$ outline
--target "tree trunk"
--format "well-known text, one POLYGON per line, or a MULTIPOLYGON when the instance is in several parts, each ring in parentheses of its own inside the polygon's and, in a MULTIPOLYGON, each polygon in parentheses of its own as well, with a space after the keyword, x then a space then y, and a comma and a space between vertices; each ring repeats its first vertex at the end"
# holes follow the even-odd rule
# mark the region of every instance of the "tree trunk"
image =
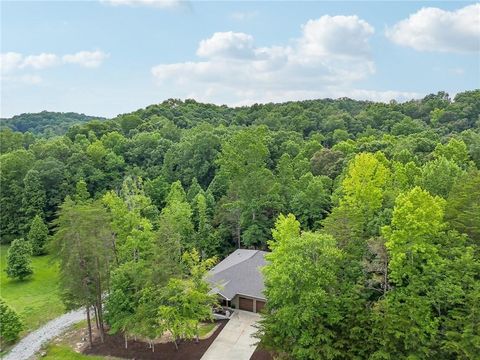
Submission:
POLYGON ((89 336, 89 346, 91 349, 93 344, 92 335, 91 323, 90 314, 90 306, 88 305, 86 306, 87 320, 89 336))
POLYGON ((98 312, 98 311, 96 306, 94 305, 93 307, 94 309, 95 319, 97 331, 99 328, 98 312))
POLYGON ((175 348, 178 352, 178 347, 177 340, 178 339, 174 338, 174 342, 173 340, 175 347, 175 348))
POLYGON ((236 233, 237 243, 239 250, 241 247, 241 233, 240 218, 237 223, 236 229, 236 233))
POLYGON ((388 264, 386 264, 384 270, 384 297, 389 289, 388 282, 388 264))
POLYGON ((125 349, 129 348, 128 347, 128 341, 127 334, 128 333, 124 332, 125 349))
POLYGON ((116 246, 116 235, 117 234, 113 233, 112 240, 112 247, 115 259, 115 262, 117 266, 119 265, 119 261, 116 246))
POLYGON ((96 303, 98 317, 99 329, 99 333, 101 340, 102 344, 104 341, 104 334, 103 321, 101 313, 101 300, 99 303, 98 297, 96 303))
POLYGON ((104 342, 104 338, 105 334, 103 323, 103 317, 101 307, 101 302, 99 304, 97 303, 98 320, 99 324, 99 332, 102 344, 104 342))
POLYGON ((104 342, 104 336, 105 334, 103 320, 102 294, 101 280, 99 261, 98 256, 96 260, 97 272, 96 286, 97 294, 97 304, 96 308, 97 308, 99 327, 99 331, 102 343, 104 342))

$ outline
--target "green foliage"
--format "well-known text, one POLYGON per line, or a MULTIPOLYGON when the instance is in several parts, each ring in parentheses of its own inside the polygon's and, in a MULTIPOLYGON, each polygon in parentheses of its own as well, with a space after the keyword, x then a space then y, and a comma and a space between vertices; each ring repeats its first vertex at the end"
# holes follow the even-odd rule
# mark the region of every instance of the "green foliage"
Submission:
POLYGON ((158 320, 161 328, 168 330, 172 335, 176 347, 177 339, 181 336, 185 339, 199 338, 199 326, 201 321, 212 320, 212 306, 217 303, 217 298, 215 294, 210 294, 210 287, 205 278, 208 269, 214 265, 216 259, 212 259, 201 260, 199 253, 195 250, 183 255, 183 260, 188 270, 188 277, 182 279, 178 278, 171 278, 162 293, 162 304, 158 309, 158 320))
POLYGON ((158 321, 158 315, 159 309, 162 305, 161 299, 161 294, 158 287, 150 286, 142 289, 137 307, 133 318, 134 322, 131 326, 131 330, 135 334, 151 340, 155 339, 162 335, 165 329, 158 321))
POLYGON ((21 320, 17 313, 10 307, 6 304, 4 300, 0 298, 0 342, 12 342, 17 339, 19 334, 23 329, 23 325, 21 320))
POLYGON ((31 224, 29 232, 27 236, 27 239, 30 243, 32 247, 32 253, 36 256, 43 255, 47 252, 45 247, 48 239, 48 228, 41 217, 38 215, 36 215, 33 220, 31 224))
POLYGON ((143 192, 140 179, 126 178, 123 184, 120 196, 111 191, 103 197, 103 202, 108 208, 112 215, 110 221, 116 235, 114 242, 115 263, 114 270, 111 275, 110 294, 106 302, 106 319, 112 333, 122 332, 127 336, 141 336, 152 340, 161 335, 166 327, 158 325, 157 312, 161 304, 161 291, 172 276, 178 276, 181 272, 180 255, 181 249, 188 239, 184 228, 192 226, 190 220, 191 212, 185 193, 179 182, 173 184, 170 192, 167 197, 167 205, 163 210, 158 219, 158 227, 155 231, 152 222, 144 215, 151 214, 149 210, 152 206, 149 198, 143 192))
POLYGON ((154 205, 159 209, 163 208, 165 206, 166 198, 170 189, 170 185, 161 175, 151 180, 146 181, 144 187, 145 193, 151 200, 154 205))
POLYGON ((128 333, 136 326, 137 321, 136 316, 138 304, 142 289, 146 280, 144 277, 148 273, 145 262, 128 262, 121 265, 111 273, 110 292, 105 305, 106 314, 105 319, 110 326, 110 332, 114 334, 120 331, 128 333))
POLYGON ((1 129, 8 128, 23 133, 28 132, 39 135, 49 137, 57 135, 63 135, 71 125, 84 123, 93 119, 103 119, 98 117, 87 116, 83 114, 71 113, 50 112, 44 111, 39 113, 27 113, 14 116, 8 119, 0 118, 1 129))
POLYGON ((193 178, 192 184, 190 186, 186 195, 187 196, 187 200, 192 204, 195 198, 199 193, 203 192, 203 190, 199 184, 196 178, 193 178))
POLYGON ((140 117, 136 115, 124 115, 119 118, 119 121, 121 128, 125 135, 129 135, 132 130, 137 128, 141 123, 142 121, 140 117))
POLYGON ((108 279, 110 263, 113 259, 112 236, 108 214, 100 203, 91 201, 75 203, 70 199, 66 199, 60 210, 59 216, 55 223, 57 231, 51 242, 51 250, 58 256, 60 263, 60 286, 63 300, 67 308, 75 308, 79 306, 87 306, 98 302, 102 293, 102 289, 108 279))
POLYGON ((217 167, 215 163, 221 148, 221 139, 220 134, 211 127, 200 126, 197 128, 193 129, 185 134, 180 142, 174 144, 166 153, 163 170, 167 179, 171 182, 179 180, 186 185, 190 185, 195 177, 201 186, 205 188, 209 185, 213 178, 217 167))
POLYGON ((172 184, 171 189, 167 197, 166 206, 163 208, 158 221, 158 238, 161 244, 171 244, 171 249, 177 248, 169 255, 174 259, 179 260, 183 249, 190 249, 193 245, 192 243, 194 231, 192 220, 192 210, 190 205, 187 201, 185 192, 180 182, 178 181, 172 184))
POLYGON ((82 179, 76 183, 75 192, 75 194, 73 199, 78 203, 86 202, 90 197, 90 195, 88 191, 86 182, 82 179))
POLYGON ((399 195, 396 201, 391 226, 386 226, 383 230, 383 234, 387 240, 386 245, 390 255, 389 270, 390 270, 389 277, 396 285, 400 285, 405 282, 409 283, 410 278, 416 276, 417 266, 417 262, 424 263, 429 263, 435 260, 436 255, 434 240, 444 228, 443 218, 445 205, 445 201, 437 197, 433 197, 427 192, 417 187, 407 193, 399 195))
POLYGON ((357 155, 350 161, 339 191, 336 195, 340 197, 338 206, 333 209, 329 217, 323 222, 326 232, 336 237, 342 247, 349 247, 350 251, 358 256, 365 250, 364 240, 369 236, 376 236, 379 232, 379 226, 385 221, 384 217, 385 213, 384 209, 389 196, 387 189, 391 188, 391 180, 392 176, 388 161, 382 152, 372 153, 361 153, 357 155))
POLYGON ((196 218, 196 225, 195 242, 194 247, 199 250, 203 257, 206 258, 216 255, 219 251, 220 245, 218 234, 214 232, 210 217, 208 211, 206 198, 201 192, 195 197, 193 210, 196 218))
POLYGON ((288 190, 294 194, 291 200, 291 209, 297 216, 300 222, 309 229, 318 229, 320 226, 320 222, 327 214, 330 207, 330 193, 328 188, 331 183, 330 179, 328 179, 313 176, 310 172, 301 177, 296 185, 296 188, 290 189, 288 190))
POLYGON ((46 360, 103 360, 104 357, 88 355, 84 355, 73 350, 70 346, 66 345, 57 345, 49 344, 46 350, 46 355, 42 358, 46 360))
POLYGON ((0 237, 3 242, 9 242, 17 237, 23 236, 25 225, 23 220, 25 215, 22 209, 24 178, 33 165, 35 159, 32 153, 22 149, 4 154, 0 156, 0 177, 1 181, 0 192, 0 200, 2 205, 0 207, 0 237))
POLYGON ((311 159, 311 163, 312 173, 315 175, 324 175, 329 177, 333 179, 337 177, 340 173, 342 169, 343 165, 344 156, 343 152, 325 148, 315 153, 311 159))
MULTIPOLYGON (((0 129, 0 238, 5 244, 22 237, 44 239, 45 227, 39 223, 54 224, 53 253, 59 258, 62 295, 67 306, 102 306, 99 294, 108 288, 106 319, 112 331, 153 339, 168 325, 158 323, 158 308, 165 306, 165 320, 182 338, 198 321, 186 310, 201 298, 193 289, 200 284, 181 254, 197 249, 198 260, 229 253, 234 247, 266 249, 271 230, 279 213, 296 215, 278 222, 272 249, 290 238, 276 265, 283 271, 269 287, 276 305, 291 317, 271 310, 265 342, 278 353, 295 358, 468 359, 478 354, 478 272, 478 167, 480 163, 480 90, 457 93, 453 102, 444 91, 404 103, 378 103, 348 99, 303 101, 232 108, 188 101, 170 100, 109 120, 77 123, 66 130, 54 120, 30 123, 38 115, 28 114, 29 129, 36 134, 0 129), (283 300, 275 292, 276 285, 289 296, 283 300), (50 137, 57 129, 64 136, 50 137)), ((18 296, 14 307, 25 319, 29 329, 63 310, 52 294, 52 309, 36 306, 29 314, 26 296, 16 289, 26 289, 34 301, 41 295, 29 288, 37 288, 42 280, 50 290, 56 278, 53 264, 49 272, 37 265, 50 256, 32 258, 35 275, 27 282, 7 281, 1 286, 9 305, 18 296)))
POLYGON ((462 140, 458 140, 454 138, 444 145, 439 143, 434 150, 434 156, 438 158, 443 157, 454 162, 458 165, 462 167, 466 165, 468 158, 468 153, 466 144, 462 140))
POLYGON ((21 149, 24 145, 24 135, 18 132, 13 132, 10 128, 0 129, 0 152, 1 154, 21 149))
POLYGON ((435 125, 439 123, 441 119, 444 115, 445 114, 445 110, 443 109, 436 108, 430 112, 430 119, 431 123, 435 125))
POLYGON ((475 279, 480 265, 479 261, 474 259, 474 248, 465 245, 465 238, 453 232, 445 232, 446 226, 443 219, 446 201, 441 198, 435 197, 417 187, 399 196, 396 201, 391 226, 385 227, 383 231, 387 240, 386 244, 389 254, 389 279, 393 287, 385 297, 375 304, 374 318, 376 322, 374 336, 380 345, 373 358, 446 358, 457 358, 474 359, 479 350, 478 341, 480 337, 477 325, 472 327, 470 321, 477 321, 478 313, 471 301, 478 297, 478 283, 475 279), (461 329, 468 329, 466 333, 461 329))
POLYGON ((445 218, 450 224, 452 228, 462 233, 467 234, 470 241, 474 242, 480 238, 480 223, 479 219, 480 209, 480 172, 477 170, 472 170, 457 179, 448 197, 445 218))
POLYGON ((389 169, 383 164, 384 160, 381 153, 377 156, 373 154, 361 153, 354 158, 349 164, 346 176, 342 183, 342 189, 344 194, 342 202, 346 206, 353 208, 364 216, 366 220, 370 220, 374 213, 382 207, 384 197, 384 193, 391 175, 389 169))
POLYGON ((268 208, 272 201, 270 191, 273 185, 274 180, 272 172, 265 167, 269 153, 268 148, 265 143, 266 128, 251 128, 237 133, 223 144, 221 154, 218 161, 220 167, 219 175, 224 177, 229 183, 227 195, 224 199, 223 208, 230 216, 231 225, 235 234, 236 244, 248 246, 259 244, 259 240, 265 239, 267 230, 263 219, 268 208))
POLYGON ((102 201, 107 207, 111 215, 111 226, 115 232, 114 247, 115 258, 117 263, 123 263, 133 260, 148 259, 153 256, 153 246, 155 239, 152 222, 146 215, 151 215, 152 207, 151 200, 145 195, 141 186, 141 179, 126 178, 123 183, 121 192, 118 196, 113 190, 103 196, 102 201))
POLYGON ((269 262, 264 269, 267 301, 266 314, 260 323, 260 331, 262 335, 262 345, 277 351, 282 355, 298 359, 309 359, 332 358, 340 355, 340 344, 336 343, 335 332, 331 329, 341 321, 340 308, 340 301, 335 292, 335 285, 338 280, 340 262, 343 256, 342 251, 337 248, 335 241, 331 236, 308 232, 300 233, 300 227, 294 216, 290 214, 287 217, 280 215, 273 233, 274 240, 269 243, 272 253, 266 256, 269 262))
POLYGON ((17 239, 12 242, 7 255, 7 265, 6 270, 7 276, 13 279, 18 279, 22 281, 27 277, 33 274, 33 270, 31 266, 31 257, 32 251, 31 244, 23 239, 17 239))
POLYGON ((426 163, 421 169, 421 173, 416 180, 416 184, 430 192, 431 194, 441 196, 446 199, 456 179, 462 175, 462 170, 453 160, 449 160, 442 156, 442 157, 426 163))
POLYGON ((0 284, 2 296, 6 303, 16 311, 22 318, 25 332, 29 332, 36 329, 48 321, 53 319, 63 313, 65 309, 59 297, 58 288, 59 277, 57 264, 51 255, 47 255, 39 257, 33 257, 31 262, 34 273, 27 281, 18 281, 9 279, 5 271, 7 264, 8 245, 2 245, 0 248, 0 284))

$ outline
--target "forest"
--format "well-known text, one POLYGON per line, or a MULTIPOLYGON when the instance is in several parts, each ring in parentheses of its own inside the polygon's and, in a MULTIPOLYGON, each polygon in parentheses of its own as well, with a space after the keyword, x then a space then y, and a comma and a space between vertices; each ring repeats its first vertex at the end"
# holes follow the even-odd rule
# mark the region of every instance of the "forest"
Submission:
POLYGON ((11 118, 4 118, 0 119, 0 129, 4 129, 8 128, 14 131, 25 133, 30 133, 34 135, 45 137, 50 137, 62 135, 67 131, 70 126, 81 123, 87 122, 94 119, 104 119, 71 112, 69 113, 64 113, 43 111, 39 113, 26 113, 14 116, 11 118))
MULTIPOLYGON (((72 124, 73 116, 57 119, 53 130, 35 126, 24 129, 13 121, 0 131, 0 236, 2 244, 9 244, 10 277, 21 279, 30 276, 29 257, 51 252, 60 262, 60 292, 67 308, 92 307, 101 331, 105 322, 111 331, 153 339, 167 329, 176 338, 196 338, 199 322, 209 316, 213 300, 203 279, 209 267, 238 247, 271 251, 264 271, 267 303, 257 334, 261 346, 282 359, 479 359, 480 341, 480 89, 456 94, 452 100, 445 91, 402 103, 380 103, 343 98, 254 105, 234 108, 173 99, 110 119, 84 119, 72 124)), ((36 114, 26 116, 34 122, 36 114)))

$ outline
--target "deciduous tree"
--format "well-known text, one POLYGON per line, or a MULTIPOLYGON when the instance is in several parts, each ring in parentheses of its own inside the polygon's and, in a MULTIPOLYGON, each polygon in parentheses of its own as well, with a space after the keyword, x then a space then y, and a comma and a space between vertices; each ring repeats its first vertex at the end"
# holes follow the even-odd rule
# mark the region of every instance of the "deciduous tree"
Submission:
POLYGON ((0 338, 1 344, 6 343, 14 342, 18 337, 23 328, 22 322, 19 316, 11 307, 6 304, 4 300, 0 298, 0 338))
POLYGON ((338 281, 340 262, 344 254, 337 247, 335 241, 331 236, 317 233, 300 232, 300 225, 292 214, 286 217, 282 215, 277 219, 275 230, 272 231, 274 240, 268 243, 272 251, 267 257, 268 263, 263 270, 265 275, 265 293, 268 300, 265 314, 260 323, 260 332, 263 345, 288 358, 307 359, 334 358, 342 355, 341 346, 337 341, 334 329, 342 320, 339 299, 336 294, 336 285, 338 281))
POLYGON ((7 265, 6 270, 7 276, 13 279, 18 278, 19 280, 23 280, 30 275, 33 274, 33 270, 31 266, 31 261, 32 249, 30 243, 22 238, 14 240, 8 250, 7 257, 7 265))

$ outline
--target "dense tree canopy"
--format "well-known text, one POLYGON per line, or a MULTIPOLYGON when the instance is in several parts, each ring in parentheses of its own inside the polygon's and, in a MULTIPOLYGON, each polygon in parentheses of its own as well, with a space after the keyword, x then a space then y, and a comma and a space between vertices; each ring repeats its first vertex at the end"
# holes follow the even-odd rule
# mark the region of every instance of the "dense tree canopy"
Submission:
POLYGON ((71 112, 65 113, 43 111, 40 113, 27 113, 14 116, 8 119, 4 118, 0 119, 0 129, 4 129, 6 128, 23 133, 35 134, 47 137, 64 134, 72 125, 84 123, 96 119, 104 120, 100 117, 94 117, 71 112))
POLYGON ((66 304, 102 308, 99 291, 109 287, 105 318, 112 332, 123 331, 126 338, 136 335, 152 339, 165 329, 191 337, 195 333, 184 325, 201 321, 180 310, 209 300, 201 297, 183 256, 195 253, 200 263, 213 256, 223 257, 237 247, 272 250, 269 266, 265 270, 268 302, 260 336, 263 344, 283 357, 305 359, 474 359, 479 352, 479 244, 480 89, 457 94, 453 100, 444 91, 404 103, 378 103, 341 98, 246 106, 234 108, 173 99, 107 120, 92 120, 54 129, 26 132, 14 118, 0 130, 0 238, 3 244, 22 237, 41 247, 47 235, 55 235, 51 249, 61 258, 62 287, 66 304), (181 297, 188 291, 193 297, 181 297))

